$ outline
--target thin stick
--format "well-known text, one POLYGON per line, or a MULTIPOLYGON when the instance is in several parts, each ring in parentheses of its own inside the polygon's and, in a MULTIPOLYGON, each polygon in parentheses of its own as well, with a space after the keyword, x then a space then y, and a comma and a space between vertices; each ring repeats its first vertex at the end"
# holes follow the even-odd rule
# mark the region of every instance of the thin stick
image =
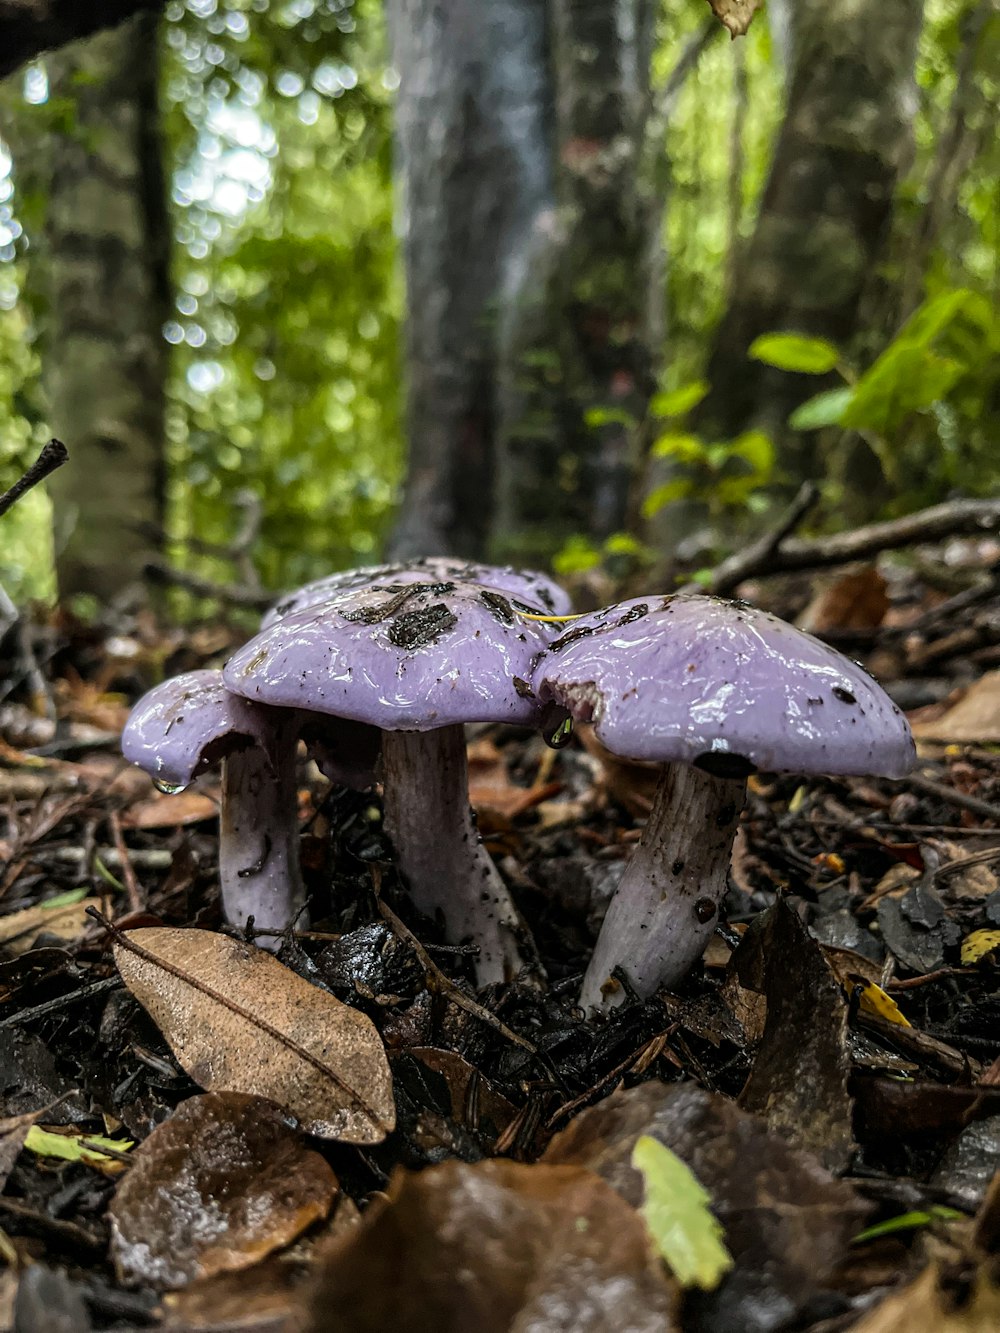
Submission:
POLYGON ((53 438, 44 446, 36 460, 13 486, 0 496, 0 518, 24 495, 67 461, 69 455, 66 446, 60 441, 53 438))
POLYGON ((973 796, 965 794, 952 787, 929 778, 919 773, 914 773, 900 780, 901 785, 908 786, 916 790, 938 798, 950 804, 986 818, 1000 821, 1000 807, 973 796))
POLYGON ((773 528, 744 550, 731 556, 715 569, 711 583, 711 591, 723 596, 734 589, 745 579, 753 574, 771 571, 774 558, 784 540, 798 527, 820 498, 819 488, 808 480, 800 488, 796 496, 773 528))

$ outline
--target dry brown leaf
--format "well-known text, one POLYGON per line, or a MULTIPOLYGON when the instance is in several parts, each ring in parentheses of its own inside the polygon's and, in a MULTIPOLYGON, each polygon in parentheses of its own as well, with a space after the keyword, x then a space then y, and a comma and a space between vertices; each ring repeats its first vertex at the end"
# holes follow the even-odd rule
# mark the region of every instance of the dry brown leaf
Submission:
POLYGON ((339 1188, 331 1167, 287 1125, 282 1109, 268 1100, 227 1091, 195 1097, 181 1104, 169 1119, 156 1128, 132 1156, 131 1169, 119 1185, 110 1208, 112 1256, 119 1276, 128 1283, 177 1288, 196 1280, 249 1267, 270 1253, 290 1243, 314 1222, 326 1216, 339 1188))
POLYGON ((124 982, 158 1025, 184 1069, 205 1089, 238 1091, 265 1097, 287 1108, 310 1134, 364 1144, 381 1141, 396 1123, 389 1067, 382 1042, 371 1019, 303 979, 263 950, 212 931, 144 927, 130 932, 113 949, 124 982))
POLYGON ((810 633, 822 635, 837 630, 870 630, 880 626, 890 608, 887 581, 873 565, 843 575, 820 591, 796 620, 797 626, 810 633))
POLYGON ((632 1333, 670 1333, 675 1328, 675 1290, 652 1255, 641 1216, 599 1177, 577 1166, 524 1165, 501 1159, 474 1163, 448 1162, 414 1174, 399 1169, 393 1176, 385 1200, 370 1207, 357 1229, 330 1254, 310 1303, 303 1333, 362 1333, 390 1328, 395 1333, 525 1333, 529 1330, 571 1330, 575 1333, 604 1333, 611 1329, 628 1329, 632 1333))
POLYGON ((0 1193, 5 1188, 7 1180, 22 1150, 29 1131, 39 1118, 50 1108, 42 1107, 35 1111, 11 1117, 0 1119, 0 1193))
POLYGON ((719 21, 728 29, 733 38, 746 34, 755 13, 763 0, 707 0, 719 21))
POLYGON ((99 910, 102 904, 100 898, 86 898, 74 903, 48 909, 43 905, 22 909, 0 918, 0 944, 10 953, 20 955, 31 949, 40 934, 50 934, 64 940, 74 940, 81 934, 88 923, 87 910, 90 906, 99 910))
POLYGON ((151 829, 172 828, 212 819, 218 816, 220 797, 217 792, 215 799, 206 792, 185 792, 172 795, 159 795, 137 802, 121 816, 121 827, 135 829, 151 829))
POLYGON ((962 698, 935 720, 914 722, 911 729, 918 738, 950 743, 1000 744, 1000 669, 988 673, 971 685, 962 698))
POLYGON ((855 1333, 994 1333, 1000 1325, 1000 1290, 991 1284, 984 1268, 980 1270, 972 1290, 959 1305, 940 1290, 938 1269, 932 1264, 913 1282, 889 1296, 855 1326, 855 1333))

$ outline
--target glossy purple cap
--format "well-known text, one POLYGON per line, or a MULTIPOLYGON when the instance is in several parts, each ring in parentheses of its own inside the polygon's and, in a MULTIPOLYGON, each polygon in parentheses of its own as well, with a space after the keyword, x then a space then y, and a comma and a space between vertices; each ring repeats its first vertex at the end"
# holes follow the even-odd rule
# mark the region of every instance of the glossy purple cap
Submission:
POLYGON ((510 566, 498 567, 446 557, 427 557, 403 563, 364 567, 333 574, 310 583, 284 597, 265 613, 261 623, 263 629, 287 616, 318 606, 349 591, 375 585, 396 585, 447 582, 481 584, 538 607, 540 612, 561 615, 571 611, 569 596, 559 585, 540 572, 518 570, 510 566))
POLYGON ((551 643, 532 680, 540 699, 558 701, 579 720, 593 720, 596 736, 614 753, 639 760, 695 763, 722 776, 739 776, 753 770, 903 776, 915 763, 915 744, 903 715, 865 669, 813 637, 761 610, 707 596, 674 595, 631 599, 581 618, 551 643))
POLYGON ((313 609, 286 616, 264 629, 232 657, 223 670, 227 688, 257 702, 337 715, 391 730, 427 730, 456 723, 502 721, 532 724, 538 718, 538 705, 526 683, 549 637, 540 623, 521 619, 504 593, 473 584, 433 584, 363 587, 313 609))
POLYGON ((272 729, 258 707, 226 690, 220 670, 197 670, 167 680, 144 695, 132 710, 122 734, 121 746, 124 757, 167 786, 186 786, 195 775, 242 741, 264 744, 272 729))

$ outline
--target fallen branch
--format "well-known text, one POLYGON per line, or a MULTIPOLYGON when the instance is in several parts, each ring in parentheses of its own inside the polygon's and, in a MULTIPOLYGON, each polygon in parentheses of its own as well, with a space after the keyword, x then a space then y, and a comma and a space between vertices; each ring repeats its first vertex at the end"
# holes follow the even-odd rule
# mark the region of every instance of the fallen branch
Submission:
POLYGON ((231 605, 264 611, 276 600, 277 594, 239 585, 221 584, 188 572, 179 570, 163 561, 150 561, 145 564, 143 572, 145 577, 154 584, 179 587, 198 596, 209 598, 231 605))
POLYGON ((775 526, 747 548, 727 558, 713 573, 709 591, 721 596, 734 590, 744 579, 761 572, 771 572, 774 560, 783 542, 800 524, 821 498, 819 489, 813 482, 805 482, 775 526))
POLYGON ((743 580, 753 576, 772 575, 799 570, 829 567, 875 556, 885 551, 926 543, 938 542, 954 536, 991 534, 1000 529, 1000 499, 982 500, 963 499, 946 502, 897 519, 872 524, 846 532, 813 539, 787 539, 787 532, 801 520, 810 505, 800 511, 799 506, 805 502, 804 487, 774 531, 779 534, 777 542, 770 533, 749 548, 723 562, 715 573, 709 586, 713 592, 731 591, 743 580))
POLYGON ((65 445, 57 439, 50 439, 41 451, 37 459, 17 482, 0 496, 0 518, 24 495, 67 461, 68 451, 65 445))

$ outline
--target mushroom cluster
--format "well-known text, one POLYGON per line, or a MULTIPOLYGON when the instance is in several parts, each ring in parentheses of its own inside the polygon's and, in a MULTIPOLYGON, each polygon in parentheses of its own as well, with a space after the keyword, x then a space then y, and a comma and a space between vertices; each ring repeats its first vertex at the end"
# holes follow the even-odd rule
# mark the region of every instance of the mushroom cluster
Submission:
POLYGON ((231 924, 278 932, 303 915, 304 895, 298 867, 295 775, 298 740, 305 737, 325 774, 333 780, 362 789, 373 782, 379 751, 386 828, 416 907, 442 922, 448 939, 475 945, 477 982, 541 978, 537 955, 511 898, 477 834, 468 802, 465 723, 507 721, 556 729, 567 714, 556 705, 540 706, 527 681, 551 636, 545 617, 569 608, 565 592, 541 574, 437 558, 352 571, 318 581, 281 600, 264 618, 262 630, 219 671, 194 672, 164 683, 139 700, 124 731, 122 751, 167 789, 182 787, 217 758, 223 761, 219 878, 224 917, 231 924))
POLYGON ((295 776, 298 739, 307 739, 327 777, 360 788, 382 779, 385 826, 413 903, 441 922, 448 940, 475 945, 477 982, 542 979, 539 960, 509 892, 478 836, 468 802, 465 724, 505 721, 536 727, 554 744, 570 718, 592 723, 598 739, 616 755, 663 765, 647 826, 612 899, 585 977, 580 1002, 592 1012, 679 982, 700 956, 718 921, 747 777, 756 770, 903 776, 915 761, 913 740, 902 714, 863 668, 808 634, 744 603, 681 594, 634 599, 572 618, 566 593, 541 574, 430 557, 407 564, 355 570, 313 582, 275 604, 258 632, 220 671, 193 672, 157 687, 137 703, 123 737, 123 751, 167 788, 180 787, 217 758, 223 761, 220 873, 223 912, 228 922, 280 931, 303 912, 304 895, 298 867, 295 776))

